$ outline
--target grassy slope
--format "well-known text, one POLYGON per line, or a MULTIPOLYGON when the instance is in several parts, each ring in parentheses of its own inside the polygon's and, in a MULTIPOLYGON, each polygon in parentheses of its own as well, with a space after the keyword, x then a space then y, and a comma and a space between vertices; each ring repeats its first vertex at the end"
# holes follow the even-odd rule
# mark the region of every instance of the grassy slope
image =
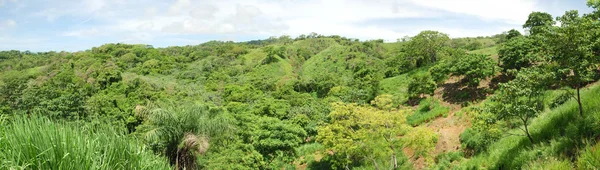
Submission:
MULTIPOLYGON (((583 91, 582 96, 582 101, 584 105, 585 119, 579 117, 576 101, 572 100, 557 108, 543 113, 533 120, 529 127, 534 140, 533 148, 527 137, 521 136, 507 136, 492 144, 488 147, 488 151, 475 156, 469 160, 461 164, 461 168, 474 168, 497 169, 501 168, 506 169, 511 169, 528 168, 526 164, 542 159, 563 159, 577 154, 577 149, 587 137, 599 135, 597 130, 598 124, 597 120, 600 115, 600 98, 594 97, 600 95, 600 86, 596 85, 583 91)), ((523 133, 519 130, 513 130, 512 133, 517 134, 523 133)))
POLYGON ((412 75, 420 73, 427 72, 429 68, 420 68, 415 70, 414 70, 404 74, 393 77, 387 78, 381 81, 379 85, 380 89, 379 90, 379 94, 390 94, 394 96, 396 100, 399 100, 398 103, 405 103, 408 99, 408 95, 407 88, 408 90, 409 77, 412 75))
POLYGON ((482 54, 491 56, 494 60, 498 61, 498 46, 493 46, 491 47, 485 48, 477 50, 471 51, 468 53, 477 54, 482 54))
POLYGON ((338 77, 334 77, 336 82, 342 82, 341 84, 345 85, 349 84, 352 79, 352 74, 351 70, 346 70, 345 59, 346 55, 343 55, 347 48, 340 45, 333 45, 313 56, 304 63, 302 67, 301 78, 304 79, 314 80, 315 78, 324 74, 332 74, 338 77))

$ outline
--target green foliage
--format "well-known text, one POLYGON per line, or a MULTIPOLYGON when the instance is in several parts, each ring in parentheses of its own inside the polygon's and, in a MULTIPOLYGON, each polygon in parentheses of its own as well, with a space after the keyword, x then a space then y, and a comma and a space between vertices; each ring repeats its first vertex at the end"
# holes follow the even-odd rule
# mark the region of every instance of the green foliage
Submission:
MULTIPOLYGON (((470 168, 483 168, 496 169, 502 167, 510 169, 521 168, 531 162, 543 158, 564 156, 568 156, 578 152, 578 148, 584 148, 586 144, 585 140, 593 140, 598 134, 598 123, 600 119, 595 114, 599 113, 600 109, 597 105, 590 106, 585 104, 583 108, 591 114, 584 115, 585 119, 578 119, 578 104, 574 99, 566 103, 562 106, 550 111, 541 113, 529 126, 532 138, 535 143, 531 144, 525 136, 518 136, 513 135, 504 137, 495 142, 491 143, 487 148, 487 152, 480 153, 469 160, 461 163, 461 167, 470 168)), ((600 94, 600 87, 594 86, 587 90, 582 91, 582 103, 586 104, 600 102, 599 98, 587 98, 600 94)), ((513 133, 521 130, 501 130, 501 132, 508 132, 513 133)), ((576 159, 574 156, 568 159, 576 159)))
POLYGON ((436 156, 435 160, 436 164, 432 169, 439 170, 443 170, 450 169, 454 168, 453 164, 454 162, 458 162, 464 159, 463 154, 462 152, 445 152, 436 156))
POLYGON ((152 108, 146 113, 147 121, 142 125, 138 129, 144 140, 151 149, 169 158, 171 164, 177 166, 177 168, 197 168, 196 156, 205 153, 209 148, 209 143, 217 144, 219 142, 227 139, 228 135, 232 132, 231 120, 224 116, 224 114, 218 110, 202 106, 193 106, 158 108, 152 108))
POLYGON ((544 110, 543 96, 545 88, 548 84, 546 83, 554 76, 540 69, 525 69, 518 73, 515 79, 507 83, 500 84, 500 88, 496 95, 491 99, 492 101, 489 106, 487 106, 490 112, 496 115, 501 119, 508 120, 517 118, 522 121, 523 129, 522 129, 532 143, 534 142, 532 137, 530 135, 528 128, 528 124, 532 118, 536 117, 540 112, 544 110))
POLYGON ((409 131, 404 138, 405 140, 406 146, 414 151, 414 158, 423 157, 427 164, 432 164, 434 160, 430 154, 435 148, 438 138, 437 134, 430 129, 425 127, 416 127, 409 131))
POLYGON ((589 18, 584 17, 580 17, 578 11, 568 11, 562 16, 556 19, 561 22, 561 25, 556 27, 551 27, 548 32, 544 36, 548 39, 545 41, 547 50, 550 55, 549 60, 558 67, 554 72, 561 77, 567 77, 566 81, 576 87, 577 93, 577 100, 580 105, 580 115, 583 115, 583 110, 581 105, 580 90, 582 83, 589 80, 590 76, 599 60, 595 51, 598 45, 597 41, 599 37, 596 31, 600 28, 600 24, 589 18))
MULTIPOLYGON (((298 125, 289 123, 289 122, 273 118, 262 117, 259 120, 257 129, 253 132, 253 137, 251 138, 252 144, 258 152, 262 154, 265 159, 273 161, 277 160, 282 162, 288 164, 294 161, 297 155, 295 148, 298 147, 306 135, 306 132, 298 125)), ((267 164, 271 166, 271 162, 267 164)), ((276 166, 271 168, 276 168, 276 166)))
POLYGON ((512 30, 509 30, 507 35, 506 36, 506 40, 510 40, 514 38, 517 38, 522 36, 520 32, 514 29, 510 29, 512 30))
POLYGON ((536 35, 543 32, 545 28, 551 26, 555 24, 555 22, 553 19, 552 15, 549 14, 544 12, 534 12, 530 13, 526 22, 523 26, 523 28, 528 29, 530 33, 530 35, 536 35))
MULTIPOLYGON (((377 164, 377 159, 381 157, 391 158, 392 160, 397 161, 397 152, 401 150, 401 142, 400 135, 405 133, 410 128, 406 126, 404 116, 400 113, 392 111, 386 111, 380 110, 370 107, 365 107, 352 104, 334 103, 332 112, 329 114, 330 122, 319 128, 319 132, 317 136, 317 141, 323 144, 327 151, 323 153, 326 157, 324 158, 332 163, 333 168, 347 168, 351 165, 366 159, 366 162, 376 167, 383 166, 377 164)), ((397 162, 392 162, 392 168, 397 166, 397 162)), ((420 147, 420 144, 414 143, 415 147, 420 147)))
POLYGON ((595 169, 600 166, 600 143, 595 144, 597 145, 591 146, 587 146, 579 155, 577 159, 577 165, 578 169, 595 169))
POLYGON ((438 117, 446 114, 449 112, 449 108, 441 105, 440 102, 432 98, 428 98, 426 99, 421 101, 418 106, 417 110, 412 114, 408 116, 407 117, 407 123, 412 126, 416 126, 434 119, 438 117))
POLYGON ((109 126, 93 126, 89 124, 79 124, 57 123, 44 118, 33 117, 29 118, 19 116, 11 120, 0 128, 0 169, 171 169, 166 159, 153 155, 151 151, 139 146, 136 140, 109 126))
POLYGON ((429 71, 432 75, 433 80, 437 82, 442 82, 446 79, 448 74, 455 76, 463 76, 467 83, 470 88, 476 88, 481 81, 496 74, 496 63, 493 59, 486 55, 476 54, 467 54, 463 52, 455 52, 457 53, 451 54, 453 58, 441 62, 432 67, 429 71))
POLYGON ((562 105, 568 101, 573 98, 573 94, 571 92, 567 91, 561 91, 558 95, 554 97, 549 105, 549 107, 553 109, 558 107, 562 105))
POLYGON ((551 159, 547 160, 542 160, 538 161, 528 164, 526 168, 523 169, 542 170, 569 170, 574 169, 574 168, 571 162, 567 160, 562 160, 562 161, 554 159, 551 159))
POLYGON ((467 155, 471 155, 482 152, 486 151, 488 146, 494 142, 502 137, 504 128, 504 122, 498 121, 497 116, 488 112, 484 112, 481 108, 475 107, 471 107, 462 110, 471 117, 472 127, 467 129, 460 134, 460 139, 461 145, 463 149, 467 155))
POLYGON ((532 38, 524 37, 515 37, 502 44, 498 50, 499 58, 500 63, 501 61, 501 66, 504 70, 515 69, 519 70, 522 68, 531 66, 535 62, 540 60, 538 56, 539 55, 539 51, 538 47, 541 46, 535 42, 532 38))
POLYGON ((426 65, 435 63, 438 59, 441 52, 444 48, 449 46, 449 35, 435 31, 423 31, 417 35, 410 40, 406 46, 407 55, 414 61, 416 66, 418 67, 426 65))
POLYGON ((434 92, 437 87, 437 84, 429 73, 423 73, 421 74, 416 74, 411 76, 408 85, 409 98, 414 99, 422 97, 423 94, 431 95, 432 96, 434 92))

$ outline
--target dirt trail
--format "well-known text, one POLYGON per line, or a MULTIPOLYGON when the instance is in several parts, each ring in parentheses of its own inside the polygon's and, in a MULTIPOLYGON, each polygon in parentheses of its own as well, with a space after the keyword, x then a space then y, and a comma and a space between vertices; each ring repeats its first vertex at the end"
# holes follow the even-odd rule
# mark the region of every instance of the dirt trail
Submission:
POLYGON ((460 110, 460 106, 456 107, 457 106, 451 106, 451 111, 447 117, 442 117, 438 118, 427 124, 427 127, 435 131, 438 135, 438 141, 435 148, 434 154, 436 155, 445 152, 452 151, 456 151, 460 150, 460 142, 459 137, 462 132, 468 127, 468 123, 463 120, 458 120, 460 119, 454 115, 456 111, 460 110))
MULTIPOLYGON (((458 103, 449 102, 445 100, 443 93, 449 90, 457 90, 455 89, 445 89, 449 86, 443 86, 436 90, 433 97, 439 100, 442 105, 450 108, 450 110, 447 117, 440 117, 426 124, 426 127, 430 128, 435 131, 438 135, 438 141, 434 153, 436 155, 445 152, 452 151, 456 151, 460 150, 460 142, 459 138, 461 133, 468 127, 470 126, 470 122, 468 122, 468 118, 464 117, 458 117, 454 114, 462 109, 461 105, 458 103)), ((458 83, 460 79, 456 77, 452 77, 445 83, 446 85, 458 83)), ((483 82, 486 86, 489 83, 483 82)))

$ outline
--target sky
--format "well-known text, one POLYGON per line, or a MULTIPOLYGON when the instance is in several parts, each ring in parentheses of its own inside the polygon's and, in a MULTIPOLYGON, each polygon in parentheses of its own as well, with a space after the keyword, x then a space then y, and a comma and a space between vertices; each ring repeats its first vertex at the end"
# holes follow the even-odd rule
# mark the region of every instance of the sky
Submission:
POLYGON ((363 40, 378 39, 394 41, 405 36, 413 36, 424 30, 434 30, 446 33, 453 37, 489 36, 513 29, 521 30, 522 25, 533 10, 546 12, 558 17, 568 10, 578 10, 583 14, 592 10, 585 6, 586 0, 76 0, 0 0, 0 50, 61 51, 79 51, 109 43, 149 44, 158 47, 194 45, 213 40, 240 42, 267 38, 274 36, 288 35, 292 37, 313 32, 324 35, 336 35, 363 40))

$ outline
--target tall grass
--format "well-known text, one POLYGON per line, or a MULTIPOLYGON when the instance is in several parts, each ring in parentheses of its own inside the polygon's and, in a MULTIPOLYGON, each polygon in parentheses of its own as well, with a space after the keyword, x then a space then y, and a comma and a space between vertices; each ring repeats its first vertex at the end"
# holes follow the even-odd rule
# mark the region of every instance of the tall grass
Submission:
POLYGON ((587 147, 582 151, 577 160, 577 165, 579 169, 595 169, 600 168, 600 143, 597 143, 594 147, 589 146, 587 147))
POLYGON ((411 125, 412 126, 416 126, 434 119, 437 117, 441 116, 448 113, 449 112, 449 108, 441 105, 438 101, 432 98, 428 98, 426 99, 421 101, 419 104, 417 111, 413 114, 407 117, 407 123, 411 125))
POLYGON ((44 118, 33 118, 17 117, 9 121, 11 122, 6 121, 0 129, 0 169, 103 169, 170 169, 169 165, 166 159, 155 155, 151 152, 142 147, 142 145, 124 134, 105 126, 95 127, 75 126, 64 123, 56 123, 44 118))

